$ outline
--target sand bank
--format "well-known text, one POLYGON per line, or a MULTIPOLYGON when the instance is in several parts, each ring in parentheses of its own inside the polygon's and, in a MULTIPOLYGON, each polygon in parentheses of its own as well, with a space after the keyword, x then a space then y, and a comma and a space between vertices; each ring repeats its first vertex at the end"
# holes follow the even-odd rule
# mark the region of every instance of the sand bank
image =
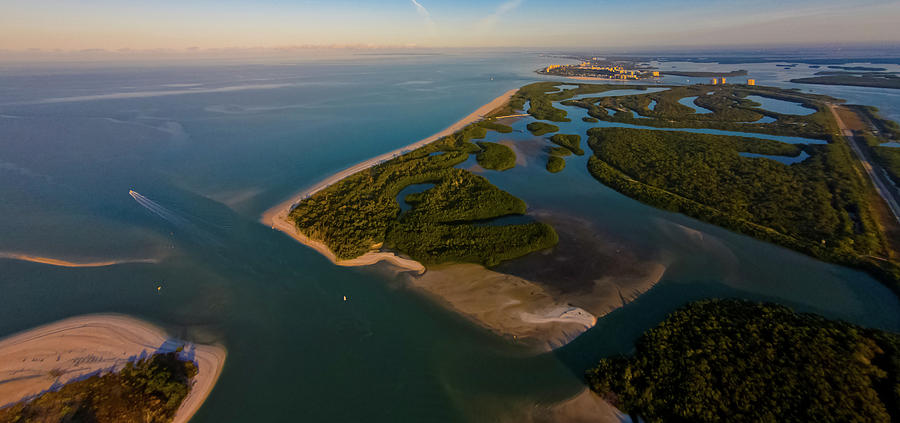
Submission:
POLYGON ((299 242, 312 248, 325 256, 335 264, 343 266, 361 266, 374 264, 384 260, 402 268, 418 272, 424 272, 425 268, 422 264, 410 259, 403 258, 389 252, 373 251, 351 260, 337 260, 336 256, 324 243, 310 238, 301 233, 288 218, 290 211, 302 200, 351 175, 374 166, 397 155, 419 148, 452 134, 470 124, 480 120, 505 105, 519 89, 513 89, 496 98, 462 119, 441 131, 417 142, 380 155, 352 166, 328 177, 316 184, 292 196, 287 200, 264 212, 259 221, 264 224, 287 234, 299 242))
POLYGON ((513 337, 517 341, 543 351, 548 351, 564 345, 591 327, 596 323, 596 317, 583 309, 556 300, 538 284, 518 277, 492 271, 478 264, 453 264, 430 268, 428 272, 419 276, 408 275, 410 285, 418 289, 482 326, 503 336, 513 337))
POLYGON ((159 261, 155 259, 125 259, 98 261, 91 261, 77 262, 54 258, 29 255, 28 254, 8 252, 0 252, 0 259, 8 259, 32 262, 63 267, 102 267, 130 263, 155 263, 159 261))
POLYGON ((167 336, 163 330, 146 322, 122 315, 112 315, 102 314, 73 317, 13 335, 0 341, 0 406, 11 404, 90 374, 121 369, 126 363, 153 353, 174 351, 178 347, 185 346, 184 354, 197 364, 199 372, 193 381, 193 388, 178 410, 173 421, 177 423, 187 422, 197 411, 211 391, 221 372, 227 354, 223 346, 197 345, 176 340, 167 336))
POLYGON ((515 421, 519 423, 555 423, 559 422, 572 423, 631 423, 631 418, 586 388, 576 395, 566 400, 550 405, 536 405, 529 409, 523 410, 522 415, 516 415, 509 421, 515 421))

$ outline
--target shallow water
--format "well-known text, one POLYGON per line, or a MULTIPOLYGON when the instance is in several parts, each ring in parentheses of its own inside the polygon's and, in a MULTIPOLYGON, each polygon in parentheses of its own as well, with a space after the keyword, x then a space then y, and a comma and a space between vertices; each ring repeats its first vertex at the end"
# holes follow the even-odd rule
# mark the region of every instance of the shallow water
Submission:
MULTIPOLYGON (((636 301, 600 320, 595 328, 558 353, 531 357, 514 343, 494 336, 404 286, 388 267, 342 268, 257 221, 260 212, 337 170, 435 133, 507 90, 544 78, 531 72, 547 63, 535 54, 293 57, 267 63, 178 63, 155 67, 139 64, 94 64, 6 67, 0 82, 0 249, 60 258, 157 258, 159 263, 134 263, 98 268, 65 268, 0 259, 0 286, 6 306, 0 309, 0 336, 73 315, 97 312, 122 312, 161 324, 174 335, 202 342, 222 341, 230 352, 220 381, 194 421, 291 421, 301 416, 310 421, 504 421, 510 411, 562 399, 581 390, 581 371, 598 357, 630 350, 635 337, 685 301, 712 296, 731 296, 774 301, 877 328, 900 329, 900 304, 890 292, 861 272, 831 265, 678 215, 653 209, 612 191, 589 177, 585 157, 569 157, 563 173, 547 174, 539 142, 524 129, 529 119, 517 120, 514 134, 490 134, 489 140, 512 140, 528 163, 507 171, 481 173, 529 204, 530 209, 585 219, 608 248, 589 270, 599 277, 621 275, 621 263, 613 255, 625 248, 637 263, 663 263, 668 267, 661 283, 636 301), (137 190, 146 201, 138 202, 127 190, 137 190)), ((574 122, 561 124, 561 133, 584 133, 591 126, 580 121, 584 109, 566 108, 574 122)), ((509 272, 527 272, 534 256, 500 266, 509 272)), ((592 251, 560 252, 575 265, 592 258, 592 251)))
POLYGON ((808 115, 816 112, 816 109, 806 107, 799 103, 798 103, 777 99, 754 95, 750 95, 745 98, 762 105, 761 108, 770 111, 783 114, 798 115, 808 115))
POLYGON ((695 100, 699 97, 697 96, 692 96, 690 97, 684 97, 678 100, 678 103, 691 108, 694 110, 694 113, 701 114, 708 114, 714 112, 711 110, 695 104, 695 100))
MULTIPOLYGON (((573 121, 568 123, 553 123, 561 128, 560 133, 564 132, 564 127, 570 127, 582 134, 586 134, 588 129, 592 127, 615 127, 654 130, 720 135, 729 135, 778 141, 793 144, 826 144, 825 140, 791 136, 784 136, 749 132, 720 130, 705 128, 664 128, 624 123, 618 122, 602 121, 595 123, 590 123, 582 122, 581 118, 587 116, 587 110, 576 106, 568 106, 558 103, 554 106, 566 111, 569 119, 573 121), (575 123, 575 127, 570 125, 575 123)), ((613 109, 606 109, 610 111, 613 109)))
POLYGON ((774 155, 769 155, 756 153, 740 152, 739 155, 745 157, 758 158, 762 158, 774 160, 784 164, 788 165, 801 162, 805 160, 809 157, 809 154, 802 150, 799 155, 795 157, 774 155))

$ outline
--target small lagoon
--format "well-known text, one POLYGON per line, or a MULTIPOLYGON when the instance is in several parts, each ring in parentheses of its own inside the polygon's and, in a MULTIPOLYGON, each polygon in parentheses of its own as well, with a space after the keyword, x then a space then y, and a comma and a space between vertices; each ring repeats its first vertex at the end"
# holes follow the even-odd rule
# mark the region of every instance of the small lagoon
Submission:
POLYGON ((763 109, 781 114, 785 114, 805 116, 816 112, 818 110, 806 107, 799 103, 755 95, 750 95, 745 98, 761 104, 763 109))
POLYGON ((696 105, 695 101, 699 96, 692 96, 690 97, 685 97, 678 100, 678 104, 679 103, 685 106, 690 107, 694 110, 695 113, 700 114, 708 114, 713 113, 713 111, 700 106, 696 105))

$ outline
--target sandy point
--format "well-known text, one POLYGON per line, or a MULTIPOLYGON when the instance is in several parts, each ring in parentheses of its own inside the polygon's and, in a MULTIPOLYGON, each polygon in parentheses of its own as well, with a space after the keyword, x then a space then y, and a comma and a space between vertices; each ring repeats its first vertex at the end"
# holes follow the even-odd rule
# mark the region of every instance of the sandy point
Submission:
POLYGON ((424 146, 456 132, 468 125, 483 119, 507 104, 519 89, 513 89, 506 92, 462 119, 439 132, 417 142, 383 154, 362 162, 329 176, 316 184, 293 195, 288 199, 264 212, 259 221, 265 225, 289 235, 297 241, 315 250, 326 257, 336 265, 347 266, 363 266, 385 261, 401 268, 419 273, 425 272, 425 266, 414 260, 401 257, 391 252, 377 251, 371 251, 357 258, 346 260, 339 260, 331 249, 321 241, 308 237, 299 230, 289 218, 289 214, 300 201, 351 175, 374 166, 381 162, 424 146))
POLYGON ((170 352, 184 346, 182 357, 192 360, 198 366, 198 373, 192 381, 192 389, 177 411, 173 423, 186 423, 199 409, 212 390, 220 375, 226 358, 226 349, 220 345, 199 345, 170 338, 162 329, 151 324, 125 315, 109 314, 96 314, 69 318, 19 333, 0 340, 0 402, 0 407, 12 404, 92 374, 119 370, 128 362, 159 352, 170 352))

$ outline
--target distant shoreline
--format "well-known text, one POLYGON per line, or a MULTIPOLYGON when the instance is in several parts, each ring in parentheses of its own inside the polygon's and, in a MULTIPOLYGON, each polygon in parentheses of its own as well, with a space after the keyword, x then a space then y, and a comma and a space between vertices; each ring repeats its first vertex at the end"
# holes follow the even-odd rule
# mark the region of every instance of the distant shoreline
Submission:
POLYGON ((193 354, 192 360, 197 364, 198 373, 192 380, 192 388, 179 407, 172 423, 187 423, 199 409, 212 390, 222 371, 226 356, 226 349, 219 345, 199 345, 188 342, 175 341, 161 329, 149 323, 126 315, 110 314, 94 314, 74 317, 47 324, 0 339, 0 380, 8 381, 0 385, 0 408, 40 394, 59 384, 64 384, 89 374, 120 370, 126 363, 161 350, 172 350, 184 344, 184 354, 193 354))
POLYGON ((339 260, 331 249, 321 241, 310 238, 301 232, 288 217, 292 209, 304 199, 351 175, 374 166, 393 157, 429 144, 454 133, 470 124, 483 119, 492 112, 505 105, 519 89, 517 88, 508 91, 482 106, 467 116, 439 132, 419 141, 380 155, 349 167, 326 178, 316 184, 293 195, 287 200, 280 203, 261 214, 260 222, 290 236, 302 244, 312 248, 330 260, 334 264, 342 266, 360 266, 371 265, 382 261, 386 261, 401 268, 421 273, 425 272, 425 267, 417 261, 399 256, 390 252, 372 251, 353 259, 345 260, 339 260))

